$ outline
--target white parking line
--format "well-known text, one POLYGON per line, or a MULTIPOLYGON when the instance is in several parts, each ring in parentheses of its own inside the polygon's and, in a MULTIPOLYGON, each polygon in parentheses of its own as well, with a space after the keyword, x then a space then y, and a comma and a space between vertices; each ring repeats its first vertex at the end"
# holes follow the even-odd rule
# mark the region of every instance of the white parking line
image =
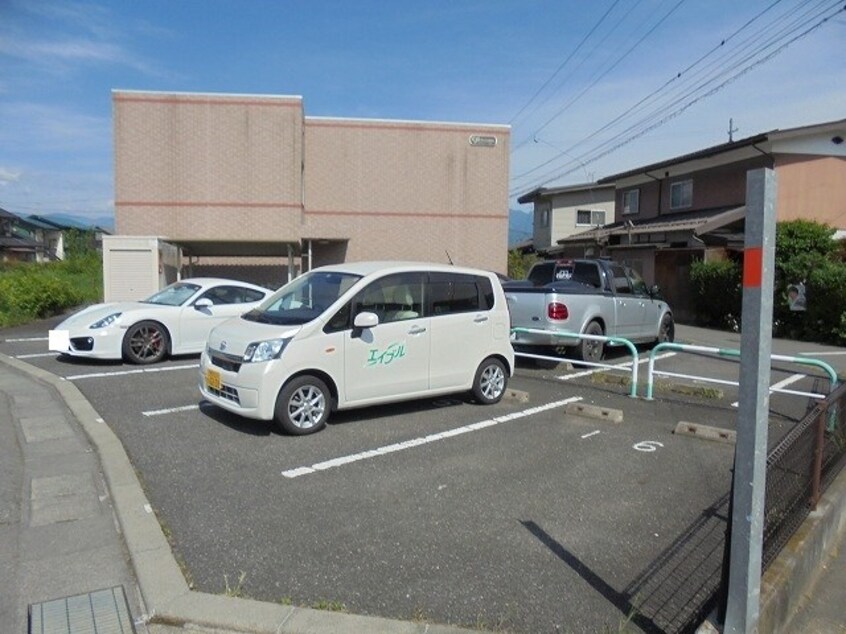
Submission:
POLYGON ((595 431, 585 434, 581 436, 581 439, 586 439, 598 434, 602 433, 601 432, 600 430, 595 430, 595 431))
POLYGON ((333 468, 363 460, 373 458, 419 446, 454 436, 472 432, 506 422, 522 418, 553 409, 582 400, 581 397, 572 397, 564 400, 559 401, 460 427, 422 437, 416 438, 406 441, 380 447, 375 449, 337 458, 314 464, 309 467, 303 467, 282 471, 282 475, 287 478, 294 478, 333 468))
POLYGON ((146 417, 156 416, 180 412, 196 410, 200 409, 200 405, 190 405, 184 406, 148 411, 143 411, 142 415, 146 417))
MULTIPOLYGON (((611 368, 598 368, 556 377, 558 379, 564 381, 587 376, 600 372, 607 371, 611 368)), ((658 360, 676 356, 677 353, 673 352, 668 352, 663 354, 656 356, 654 360, 658 360)), ((631 367, 632 363, 630 360, 619 364, 615 364, 612 368, 622 368, 631 367)), ((648 362, 648 358, 649 357, 637 360, 638 366, 648 362)))
MULTIPOLYGON (((780 390, 806 377, 806 374, 794 374, 770 386, 769 391, 771 393, 775 390, 780 390)), ((790 394, 824 398, 824 395, 819 395, 811 393, 788 391, 790 394)), ((739 402, 732 403, 732 407, 739 407, 739 402)))
POLYGON ((89 378, 104 378, 118 376, 122 376, 146 373, 154 373, 198 368, 200 364, 190 364, 192 365, 172 366, 157 368, 146 368, 109 372, 102 372, 65 376, 62 380, 75 380, 89 378))
POLYGON ((1 340, 5 343, 32 342, 37 341, 48 341, 48 337, 33 337, 29 338, 14 338, 1 340))
POLYGON ((59 354, 55 352, 49 352, 47 353, 39 353, 27 354, 15 355, 15 359, 24 359, 44 357, 48 357, 52 356, 54 357, 59 354))

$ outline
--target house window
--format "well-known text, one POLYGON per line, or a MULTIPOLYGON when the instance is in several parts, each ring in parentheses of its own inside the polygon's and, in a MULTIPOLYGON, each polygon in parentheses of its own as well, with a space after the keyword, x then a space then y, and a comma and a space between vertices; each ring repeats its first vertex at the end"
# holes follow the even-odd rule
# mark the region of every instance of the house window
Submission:
POLYGON ((678 209, 690 207, 692 204, 692 180, 686 180, 671 184, 670 199, 670 205, 671 209, 678 209))
POLYGON ((577 210, 576 226, 601 226, 605 224, 605 210, 577 210))
POLYGON ((634 189, 623 192, 623 214, 635 214, 639 213, 639 189, 634 189))

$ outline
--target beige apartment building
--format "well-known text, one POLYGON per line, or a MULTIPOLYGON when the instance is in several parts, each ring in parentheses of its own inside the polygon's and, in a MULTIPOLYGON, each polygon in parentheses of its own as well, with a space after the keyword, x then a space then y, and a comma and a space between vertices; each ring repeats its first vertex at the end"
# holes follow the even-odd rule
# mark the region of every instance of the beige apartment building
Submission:
POLYGON ((505 272, 507 259, 509 127, 502 125, 311 117, 305 116, 302 97, 114 91, 116 234, 160 237, 182 248, 183 267, 192 274, 222 274, 279 285, 292 274, 324 264, 377 259, 447 262, 505 272))

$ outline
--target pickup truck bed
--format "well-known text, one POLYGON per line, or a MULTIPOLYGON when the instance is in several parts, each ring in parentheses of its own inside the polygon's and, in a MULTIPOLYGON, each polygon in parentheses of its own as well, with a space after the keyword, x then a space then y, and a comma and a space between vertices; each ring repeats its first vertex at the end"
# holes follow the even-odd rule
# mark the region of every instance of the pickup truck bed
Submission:
POLYGON ((512 328, 542 329, 549 334, 512 333, 512 343, 517 347, 564 346, 572 350, 579 359, 593 362, 600 360, 604 351, 603 343, 590 340, 556 336, 559 332, 622 337, 637 343, 672 340, 674 333, 672 312, 656 288, 649 290, 638 274, 627 267, 604 260, 566 260, 553 263, 539 263, 543 267, 542 275, 533 268, 527 281, 511 282, 503 286, 509 307, 512 328), (543 284, 550 276, 554 281, 543 284))

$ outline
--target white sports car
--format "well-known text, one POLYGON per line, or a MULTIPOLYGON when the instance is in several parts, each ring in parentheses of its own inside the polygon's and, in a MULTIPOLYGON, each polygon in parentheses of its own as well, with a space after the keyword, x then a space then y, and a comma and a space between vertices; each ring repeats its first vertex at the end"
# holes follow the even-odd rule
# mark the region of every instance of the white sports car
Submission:
POLYGON ((228 318, 240 315, 252 309, 271 292, 267 289, 248 283, 212 278, 194 278, 175 282, 142 301, 92 305, 69 317, 49 332, 49 350, 73 356, 101 359, 125 359, 136 364, 150 364, 161 360, 167 355, 193 354, 202 352, 212 328, 228 318))

